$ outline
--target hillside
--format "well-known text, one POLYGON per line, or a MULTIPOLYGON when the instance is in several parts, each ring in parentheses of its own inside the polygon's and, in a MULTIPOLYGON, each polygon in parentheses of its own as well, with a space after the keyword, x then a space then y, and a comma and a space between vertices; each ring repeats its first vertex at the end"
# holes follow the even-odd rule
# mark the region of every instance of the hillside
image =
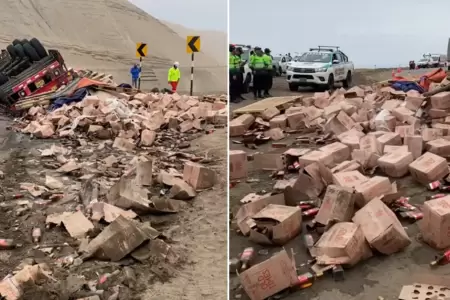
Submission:
POLYGON ((201 36, 202 47, 202 51, 207 55, 215 59, 218 64, 227 64, 227 32, 211 31, 190 29, 178 24, 167 22, 169 21, 161 21, 165 24, 179 35, 180 37, 185 38, 190 35, 197 35, 201 36))
MULTIPOLYGON (((135 42, 146 42, 149 46, 149 56, 144 61, 144 69, 153 70, 159 80, 158 84, 150 83, 143 87, 150 88, 155 86, 166 87, 167 83, 166 72, 174 61, 180 61, 183 76, 180 86, 181 90, 187 91, 189 87, 190 56, 186 53, 185 39, 166 25, 132 4, 126 0, 36 0, 3 0, 0 15, 0 46, 4 46, 16 38, 27 38, 36 37, 47 47, 61 50, 69 66, 80 68, 89 68, 113 74, 119 81, 129 81, 128 72, 131 64, 138 61, 135 56, 135 42)), ((213 58, 203 53, 199 53, 196 57, 195 90, 199 92, 226 91, 226 67, 221 65, 213 58)))

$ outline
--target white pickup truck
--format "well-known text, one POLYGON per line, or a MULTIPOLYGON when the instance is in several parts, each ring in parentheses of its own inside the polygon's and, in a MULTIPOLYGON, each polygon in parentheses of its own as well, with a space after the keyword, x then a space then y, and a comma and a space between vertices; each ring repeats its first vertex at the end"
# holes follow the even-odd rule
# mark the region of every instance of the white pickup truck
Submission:
POLYGON ((289 89, 292 91, 298 91, 299 86, 309 86, 323 88, 331 90, 334 88, 336 82, 342 82, 345 89, 352 85, 352 78, 354 74, 354 67, 353 63, 349 61, 347 56, 335 46, 320 46, 317 48, 312 48, 295 59, 295 61, 289 64, 286 73, 286 79, 289 85, 289 89))

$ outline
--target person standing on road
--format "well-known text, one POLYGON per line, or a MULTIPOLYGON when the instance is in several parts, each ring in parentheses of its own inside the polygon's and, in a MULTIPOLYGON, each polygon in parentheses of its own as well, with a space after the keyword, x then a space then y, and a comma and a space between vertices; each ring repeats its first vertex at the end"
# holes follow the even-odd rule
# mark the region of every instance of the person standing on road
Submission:
POLYGON ((263 57, 264 59, 265 66, 267 69, 267 73, 265 77, 264 90, 264 96, 267 97, 272 97, 269 93, 270 89, 272 88, 273 82, 273 59, 271 55, 271 52, 269 48, 265 48, 263 57))
POLYGON ((242 96, 242 93, 244 93, 244 77, 245 71, 244 66, 246 63, 246 61, 243 61, 241 58, 242 53, 243 55, 243 51, 241 47, 237 47, 239 48, 236 48, 236 55, 238 56, 239 60, 239 69, 238 78, 237 85, 238 83, 237 94, 237 98, 240 100, 246 100, 246 98, 242 96))
POLYGON ((179 62, 174 62, 173 66, 169 69, 168 74, 168 83, 171 87, 171 91, 174 93, 176 93, 178 84, 181 76, 180 73, 179 66, 179 62))
POLYGON ((132 85, 134 88, 138 88, 138 80, 140 76, 141 69, 140 68, 137 64, 134 64, 132 68, 131 67, 130 72, 132 79, 132 85))
POLYGON ((264 61, 263 54, 263 53, 260 47, 255 47, 255 54, 253 58, 250 63, 250 68, 252 69, 253 75, 253 87, 254 99, 257 100, 259 96, 259 98, 263 98, 262 92, 264 88, 264 84, 265 76, 267 72, 264 61))
POLYGON ((234 103, 236 103, 240 102, 239 95, 240 95, 240 91, 239 89, 241 88, 239 83, 240 73, 240 66, 241 60, 239 54, 238 56, 239 50, 237 50, 235 46, 231 45, 230 44, 229 51, 229 89, 230 101, 234 103))

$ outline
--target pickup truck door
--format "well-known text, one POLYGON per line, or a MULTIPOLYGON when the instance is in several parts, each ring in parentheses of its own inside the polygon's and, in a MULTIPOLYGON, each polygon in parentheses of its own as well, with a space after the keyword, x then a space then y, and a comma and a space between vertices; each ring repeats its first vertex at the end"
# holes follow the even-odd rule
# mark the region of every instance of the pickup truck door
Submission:
POLYGON ((333 61, 336 60, 340 61, 339 62, 338 64, 333 64, 334 69, 335 81, 337 81, 344 80, 346 76, 345 71, 345 64, 344 59, 341 55, 340 53, 337 53, 333 54, 333 61))

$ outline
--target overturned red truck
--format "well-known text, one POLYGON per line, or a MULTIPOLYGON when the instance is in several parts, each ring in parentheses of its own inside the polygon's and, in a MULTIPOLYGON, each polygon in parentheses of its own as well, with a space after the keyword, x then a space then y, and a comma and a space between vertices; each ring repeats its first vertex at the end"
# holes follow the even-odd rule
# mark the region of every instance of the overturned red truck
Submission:
POLYGON ((7 108, 14 108, 14 103, 28 96, 54 91, 64 85, 67 85, 72 79, 72 75, 66 66, 64 60, 59 51, 55 50, 46 50, 38 39, 34 38, 31 39, 15 40, 2 51, 0 57, 0 104, 7 108))

